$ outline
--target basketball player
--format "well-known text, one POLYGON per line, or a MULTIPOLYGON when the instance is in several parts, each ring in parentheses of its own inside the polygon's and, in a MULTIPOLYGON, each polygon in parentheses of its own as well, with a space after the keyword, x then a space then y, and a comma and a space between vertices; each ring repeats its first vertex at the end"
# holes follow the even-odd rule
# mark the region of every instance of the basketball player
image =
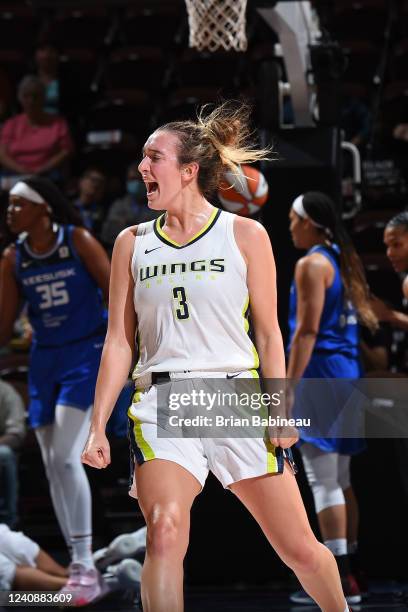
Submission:
MULTIPOLYGON (((40 548, 38 544, 23 533, 10 530, 7 525, 0 523, 0 590, 25 590, 60 591, 66 584, 69 577, 68 569, 62 566, 40 548)), ((124 547, 112 546, 116 542, 112 542, 110 546, 112 552, 116 551, 116 560, 120 560, 116 565, 104 563, 103 587, 101 597, 116 591, 137 588, 137 584, 140 580, 141 566, 136 560, 124 556, 124 547), (118 552, 122 552, 122 561, 118 558, 118 552)), ((104 550, 95 552, 95 558, 109 560, 104 554, 104 550)), ((110 560, 115 561, 110 553, 110 560)), ((102 569, 100 561, 97 566, 102 569)))
MULTIPOLYGON (((408 297, 408 211, 405 210, 392 218, 385 227, 384 236, 384 240, 387 250, 387 255, 395 271, 402 276, 402 290, 404 301, 406 307, 408 297)), ((395 310, 391 308, 375 297, 373 300, 373 307, 379 319, 403 330, 408 330, 408 314, 395 310)), ((408 501, 408 477, 407 473, 408 455, 408 442, 406 437, 404 438, 396 438, 394 442, 399 460, 398 465, 405 497, 408 501)))
POLYGON ((21 532, 10 530, 7 525, 0 523, 0 591, 9 590, 41 590, 58 591, 66 584, 68 577, 68 571, 53 559, 32 540, 21 532))
MULTIPOLYGON (((369 304, 367 287, 361 263, 349 240, 334 203, 328 196, 319 192, 309 192, 296 198, 290 211, 290 230, 295 247, 308 251, 296 264, 294 281, 291 288, 289 320, 290 335, 288 369, 287 374, 289 379, 312 378, 353 379, 360 377, 358 318, 370 328, 375 328, 377 322, 369 304)), ((350 456, 364 448, 363 441, 353 438, 316 438, 305 430, 300 433, 302 443, 300 449, 307 477, 312 490, 321 533, 325 545, 336 557, 347 601, 352 604, 361 601, 360 589, 350 571, 348 553, 355 553, 357 548, 358 509, 350 480, 350 456)), ((294 603, 312 603, 306 592, 300 591, 290 596, 294 603)), ((339 382, 333 390, 333 402, 343 393, 339 382)), ((326 413, 332 406, 326 400, 326 413)), ((322 399, 318 409, 325 409, 322 399)), ((306 400, 303 393, 303 408, 306 400)))
MULTIPOLYGON (((387 255, 395 271, 403 276, 402 285, 403 298, 408 301, 408 278, 407 274, 408 268, 408 211, 403 211, 392 218, 387 224, 384 231, 384 240, 387 250, 387 255)), ((389 323, 393 326, 408 330, 408 315, 402 312, 396 311, 388 307, 381 300, 373 299, 373 306, 379 319, 389 323)))
POLYGON ((183 560, 188 546, 191 505, 203 486, 209 469, 237 496, 253 515, 284 562, 294 570, 305 588, 325 612, 344 612, 347 608, 335 561, 330 551, 316 540, 309 525, 293 472, 285 461, 290 455, 289 448, 297 439, 295 432, 285 438, 277 432, 270 442, 260 439, 159 438, 157 423, 157 392, 162 380, 232 376, 251 377, 251 370, 258 367, 258 355, 246 332, 245 313, 249 299, 263 376, 271 378, 285 378, 284 352, 276 312, 275 266, 268 234, 257 222, 215 209, 207 198, 216 188, 225 165, 235 170, 237 163, 248 163, 264 158, 267 153, 248 147, 247 109, 225 103, 208 114, 202 111, 198 121, 173 122, 160 127, 147 140, 139 170, 146 185, 149 206, 154 210, 166 210, 157 220, 124 230, 117 238, 113 252, 108 333, 99 370, 90 435, 83 454, 83 462, 97 468, 109 466, 110 455, 105 426, 117 396, 126 379, 135 351, 135 333, 138 329, 138 359, 134 374, 137 390, 129 414, 131 421, 132 450, 136 463, 132 493, 137 496, 147 525, 147 549, 142 575, 142 598, 144 612, 181 612, 183 608, 183 560))
POLYGON ((28 304, 28 313, 33 332, 29 376, 29 420, 36 433, 49 483, 54 509, 66 542, 73 555, 69 578, 65 590, 74 593, 75 602, 89 603, 100 595, 100 574, 95 568, 92 556, 91 494, 89 484, 80 457, 89 427, 93 394, 106 328, 106 312, 103 302, 103 296, 107 301, 110 268, 109 261, 102 247, 83 227, 75 212, 56 187, 48 179, 32 176, 20 180, 10 191, 7 224, 13 235, 19 235, 15 242, 10 235, 9 245, 3 252, 0 268, 0 343, 4 344, 10 339, 22 300, 28 304))

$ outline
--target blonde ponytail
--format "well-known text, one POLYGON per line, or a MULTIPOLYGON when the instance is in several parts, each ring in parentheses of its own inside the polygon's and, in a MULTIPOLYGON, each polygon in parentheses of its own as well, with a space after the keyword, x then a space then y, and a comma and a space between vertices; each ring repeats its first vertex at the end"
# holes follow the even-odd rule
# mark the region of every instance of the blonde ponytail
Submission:
POLYGON ((205 105, 200 109, 196 121, 187 121, 171 122, 160 127, 158 131, 172 132, 178 136, 178 163, 186 164, 196 161, 199 165, 199 171, 197 180, 199 189, 205 197, 210 198, 218 188, 224 173, 227 169, 238 175, 240 165, 272 159, 272 148, 257 148, 253 141, 253 133, 249 127, 250 107, 244 102, 226 101, 210 110, 210 105, 205 105))
POLYGON ((250 108, 246 103, 235 104, 231 102, 226 102, 216 107, 208 114, 209 105, 204 105, 198 115, 198 125, 217 151, 218 151, 222 164, 234 173, 238 173, 240 164, 248 164, 271 159, 272 149, 268 148, 258 149, 252 144, 253 134, 249 129, 250 113, 250 108))

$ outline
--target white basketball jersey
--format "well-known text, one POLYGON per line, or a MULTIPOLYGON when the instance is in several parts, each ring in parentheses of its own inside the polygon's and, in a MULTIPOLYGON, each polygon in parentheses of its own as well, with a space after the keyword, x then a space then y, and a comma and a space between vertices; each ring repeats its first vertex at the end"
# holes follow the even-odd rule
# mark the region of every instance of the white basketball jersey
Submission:
POLYGON ((249 301, 246 280, 246 264, 235 241, 233 226, 235 215, 215 209, 207 223, 186 245, 179 245, 166 235, 162 228, 165 216, 138 226, 131 268, 135 283, 134 304, 138 321, 138 344, 139 358, 133 374, 134 380, 148 372, 218 371, 223 372, 235 372, 257 368, 259 364, 257 352, 248 334, 248 313, 249 301))

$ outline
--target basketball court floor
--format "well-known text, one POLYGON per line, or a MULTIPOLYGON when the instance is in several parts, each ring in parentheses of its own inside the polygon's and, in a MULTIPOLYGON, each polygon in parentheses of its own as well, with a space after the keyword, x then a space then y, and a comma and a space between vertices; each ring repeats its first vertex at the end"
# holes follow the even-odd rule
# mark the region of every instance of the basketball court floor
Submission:
MULTIPOLYGON (((288 592, 280 591, 275 592, 245 589, 232 591, 208 590, 187 591, 185 612, 314 612, 318 612, 319 608, 315 606, 302 606, 290 604, 288 597, 288 592)), ((352 606, 353 612, 359 611, 364 612, 408 612, 408 585, 403 589, 386 589, 372 594, 366 602, 352 606)), ((115 600, 106 600, 91 608, 103 612, 113 612, 117 610, 124 612, 142 612, 141 607, 132 605, 131 601, 126 602, 115 600)))
MULTIPOLYGON (((186 592, 186 601, 185 612, 318 612, 319 608, 315 606, 296 605, 290 604, 287 591, 281 590, 275 591, 243 588, 232 590, 224 590, 216 589, 199 590, 191 589, 186 592)), ((363 603, 352 606, 353 612, 408 612, 408 585, 379 584, 373 586, 371 594, 363 603)), ((103 601, 85 608, 97 612, 143 612, 138 604, 138 600, 126 595, 120 596, 111 596, 103 601)), ((0 612, 8 612, 10 608, 0 607, 0 612)), ((35 607, 34 610, 50 610, 50 608, 35 607)), ((172 612, 169 608, 168 612, 172 612)))
MULTIPOLYGON (((210 591, 191 591, 186 594, 186 603, 185 612, 242 612, 318 612, 319 608, 315 606, 302 606, 290 604, 287 592, 246 591, 210 591)), ((405 591, 373 594, 365 603, 352 606, 353 612, 359 611, 364 612, 370 611, 375 612, 403 612, 408 610, 408 584, 405 591)), ((113 612, 114 607, 110 607, 107 600, 104 605, 100 603, 97 609, 106 612, 113 612)), ((135 610, 135 608, 127 607, 117 607, 118 610, 125 611, 135 610)), ((136 607, 136 612, 141 612, 141 608, 136 607)))

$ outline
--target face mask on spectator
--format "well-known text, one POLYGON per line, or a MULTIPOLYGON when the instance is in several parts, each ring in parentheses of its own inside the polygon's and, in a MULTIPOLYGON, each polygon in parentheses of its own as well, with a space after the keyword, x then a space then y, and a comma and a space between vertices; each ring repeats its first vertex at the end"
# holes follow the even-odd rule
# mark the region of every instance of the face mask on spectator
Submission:
POLYGON ((128 180, 126 186, 127 184, 127 193, 133 196, 138 197, 142 197, 147 194, 146 193, 146 189, 143 183, 138 180, 128 180))

